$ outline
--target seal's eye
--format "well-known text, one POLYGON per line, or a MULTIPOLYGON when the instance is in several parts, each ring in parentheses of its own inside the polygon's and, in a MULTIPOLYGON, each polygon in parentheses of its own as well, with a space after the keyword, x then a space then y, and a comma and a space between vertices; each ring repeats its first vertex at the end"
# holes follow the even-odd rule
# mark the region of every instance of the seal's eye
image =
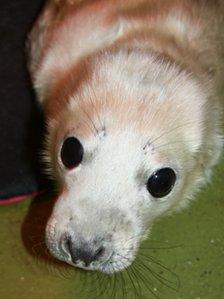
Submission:
POLYGON ((149 192, 153 197, 158 198, 164 197, 170 193, 175 183, 176 179, 176 175, 174 171, 170 168, 163 168, 153 173, 148 180, 147 184, 147 188, 149 192))
POLYGON ((83 158, 83 154, 84 150, 82 145, 78 139, 74 137, 68 137, 64 142, 61 149, 61 159, 63 163, 66 168, 71 169, 77 167, 81 162, 83 158))

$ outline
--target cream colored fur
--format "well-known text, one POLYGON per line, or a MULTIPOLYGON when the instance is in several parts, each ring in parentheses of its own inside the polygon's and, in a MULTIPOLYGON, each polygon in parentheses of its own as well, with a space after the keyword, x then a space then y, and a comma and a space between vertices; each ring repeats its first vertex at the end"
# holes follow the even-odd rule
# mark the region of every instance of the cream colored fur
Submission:
POLYGON ((221 58, 223 49, 223 33, 219 30, 223 25, 222 14, 223 5, 218 1, 146 1, 48 1, 30 36, 30 70, 39 101, 44 107, 48 123, 47 152, 46 156, 50 166, 50 171, 59 183, 59 196, 48 224, 46 234, 47 243, 50 250, 56 257, 71 263, 71 259, 62 255, 58 247, 61 236, 66 233, 73 235, 78 234, 90 241, 96 233, 105 236, 111 235, 110 244, 113 248, 114 255, 109 266, 96 265, 91 268, 107 272, 118 271, 130 265, 134 259, 141 240, 145 238, 156 218, 186 206, 196 191, 208 181, 213 166, 218 162, 222 147, 222 111, 223 101, 219 95, 219 83, 222 76, 221 58), (177 175, 177 181, 171 193, 163 199, 154 199, 146 189, 147 179, 154 171, 164 167, 172 167, 177 175), (60 160, 60 149, 66 136, 77 136, 84 146, 84 162, 76 169, 69 171, 64 168, 60 160))

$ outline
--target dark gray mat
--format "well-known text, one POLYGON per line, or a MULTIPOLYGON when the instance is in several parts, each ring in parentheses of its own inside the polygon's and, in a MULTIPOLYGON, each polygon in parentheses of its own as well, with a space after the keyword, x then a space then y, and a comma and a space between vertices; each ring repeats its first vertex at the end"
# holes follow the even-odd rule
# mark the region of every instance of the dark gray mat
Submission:
POLYGON ((0 138, 1 142, 0 147, 0 198, 1 200, 16 196, 29 194, 39 190, 47 188, 48 184, 40 169, 42 168, 40 164, 39 151, 43 137, 44 124, 42 116, 35 101, 35 97, 30 84, 25 61, 24 46, 27 33, 40 9, 43 2, 42 0, 35 0, 31 1, 23 0, 18 1, 10 0, 2 0, 0 3, 0 104, 0 138))

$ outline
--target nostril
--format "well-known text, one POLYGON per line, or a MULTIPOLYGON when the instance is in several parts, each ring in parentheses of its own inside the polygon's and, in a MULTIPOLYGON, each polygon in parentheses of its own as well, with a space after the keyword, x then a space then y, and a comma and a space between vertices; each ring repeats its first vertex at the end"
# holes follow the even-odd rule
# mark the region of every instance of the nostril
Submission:
POLYGON ((96 260, 103 256, 103 255, 105 252, 105 248, 106 247, 102 246, 97 250, 96 251, 94 256, 94 260, 96 260))
POLYGON ((71 259, 73 263, 76 263, 79 258, 79 250, 76 248, 74 248, 74 245, 72 240, 70 236, 66 236, 66 238, 65 236, 62 242, 63 245, 61 246, 64 251, 65 252, 68 254, 71 259))
POLYGON ((72 249, 71 237, 69 236, 67 236, 65 240, 64 245, 67 251, 70 253, 72 249))
POLYGON ((71 240, 70 236, 67 235, 63 235, 60 240, 59 245, 60 251, 65 254, 70 256, 71 250, 71 240))

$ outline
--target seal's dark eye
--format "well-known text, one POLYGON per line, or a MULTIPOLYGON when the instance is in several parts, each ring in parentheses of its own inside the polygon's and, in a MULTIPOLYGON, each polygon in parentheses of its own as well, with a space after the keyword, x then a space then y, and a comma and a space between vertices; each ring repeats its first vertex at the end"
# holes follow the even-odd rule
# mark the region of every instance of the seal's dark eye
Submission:
POLYGON ((158 198, 164 197, 170 193, 175 183, 176 179, 176 175, 174 171, 170 168, 163 168, 153 173, 148 180, 147 184, 147 188, 149 192, 153 197, 158 198))
POLYGON ((83 154, 84 150, 82 145, 78 139, 74 137, 68 137, 64 142, 62 147, 61 150, 61 159, 63 163, 66 168, 71 169, 78 166, 81 162, 83 158, 83 154))

